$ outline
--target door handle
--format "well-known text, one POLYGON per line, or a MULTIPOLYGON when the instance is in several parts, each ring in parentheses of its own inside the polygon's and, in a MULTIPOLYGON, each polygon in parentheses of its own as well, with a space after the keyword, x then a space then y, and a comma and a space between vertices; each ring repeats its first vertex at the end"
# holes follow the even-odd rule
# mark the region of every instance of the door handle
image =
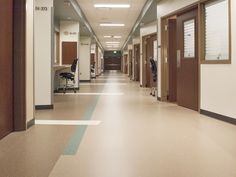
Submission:
POLYGON ((180 68, 181 66, 181 50, 177 50, 177 68, 180 68))

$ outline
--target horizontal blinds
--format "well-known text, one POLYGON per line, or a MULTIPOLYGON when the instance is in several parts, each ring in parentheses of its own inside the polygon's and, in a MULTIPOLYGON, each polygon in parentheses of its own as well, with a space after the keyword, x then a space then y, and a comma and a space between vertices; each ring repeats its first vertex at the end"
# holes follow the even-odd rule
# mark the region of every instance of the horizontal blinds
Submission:
POLYGON ((191 20, 187 20, 189 21, 184 22, 184 58, 194 58, 195 56, 195 20, 193 19, 191 20))
POLYGON ((229 23, 228 4, 228 0, 219 0, 212 2, 205 5, 205 59, 208 60, 225 60, 229 59, 229 23))

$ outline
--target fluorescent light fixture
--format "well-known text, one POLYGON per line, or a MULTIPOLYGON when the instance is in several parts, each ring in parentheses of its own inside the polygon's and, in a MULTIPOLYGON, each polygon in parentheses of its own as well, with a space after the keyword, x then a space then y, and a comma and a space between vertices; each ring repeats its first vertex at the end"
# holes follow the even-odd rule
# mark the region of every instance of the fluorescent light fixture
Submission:
POLYGON ((120 36, 113 36, 113 38, 118 39, 123 38, 120 36))
POLYGON ((113 41, 115 42, 105 42, 108 44, 120 44, 120 42, 119 42, 113 41))
POLYGON ((105 45, 108 47, 120 47, 120 45, 105 45))
POLYGON ((111 38, 113 36, 104 36, 104 38, 111 38))
POLYGON ((100 26, 109 27, 122 27, 126 25, 124 24, 120 24, 116 23, 118 24, 114 23, 101 23, 100 26))
POLYGON ((130 4, 94 4, 94 7, 97 8, 130 8, 130 4))

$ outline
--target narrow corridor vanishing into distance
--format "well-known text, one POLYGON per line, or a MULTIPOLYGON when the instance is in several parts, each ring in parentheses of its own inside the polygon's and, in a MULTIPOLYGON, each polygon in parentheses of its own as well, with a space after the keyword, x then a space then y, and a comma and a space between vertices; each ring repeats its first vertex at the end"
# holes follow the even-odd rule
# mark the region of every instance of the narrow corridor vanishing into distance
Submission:
POLYGON ((90 83, 81 83, 81 88, 78 94, 55 94, 55 110, 36 111, 36 125, 25 132, 14 132, 0 141, 0 177, 118 177, 236 177, 236 126, 201 115, 197 112, 180 107, 174 104, 159 102, 149 95, 149 89, 139 87, 138 83, 130 81, 125 74, 113 72, 102 74, 97 80, 90 83))

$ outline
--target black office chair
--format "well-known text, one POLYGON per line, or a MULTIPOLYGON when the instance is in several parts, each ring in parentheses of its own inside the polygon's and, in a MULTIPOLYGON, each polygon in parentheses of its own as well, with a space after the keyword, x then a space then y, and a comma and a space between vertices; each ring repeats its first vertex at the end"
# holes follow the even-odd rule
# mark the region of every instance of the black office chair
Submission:
POLYGON ((75 59, 72 64, 71 67, 71 72, 66 72, 60 73, 61 80, 62 79, 66 81, 66 82, 63 89, 63 94, 64 92, 65 94, 69 87, 72 87, 74 91, 74 93, 76 93, 75 82, 75 74, 77 67, 78 59, 75 59), (68 81, 72 81, 74 83, 72 84, 68 84, 68 81))
MULTIPOLYGON (((152 77, 154 84, 157 80, 157 66, 155 60, 152 58, 150 58, 150 65, 152 73, 152 77)), ((151 90, 150 95, 155 96, 156 90, 156 86, 152 87, 154 86, 151 86, 151 90)))

